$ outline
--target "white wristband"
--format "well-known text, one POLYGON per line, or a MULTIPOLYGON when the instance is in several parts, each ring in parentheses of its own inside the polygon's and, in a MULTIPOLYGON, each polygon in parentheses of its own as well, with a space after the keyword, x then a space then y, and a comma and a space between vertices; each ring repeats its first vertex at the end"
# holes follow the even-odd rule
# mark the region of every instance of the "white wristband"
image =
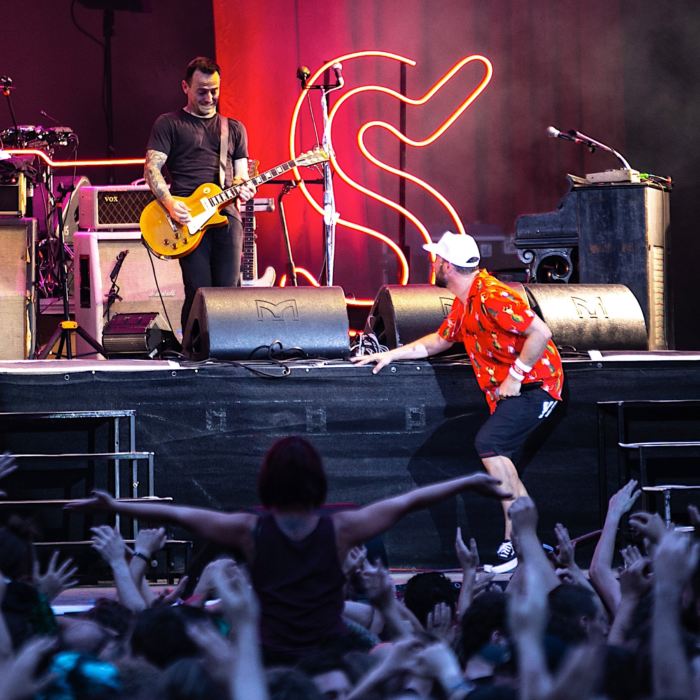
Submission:
POLYGON ((524 363, 519 359, 521 358, 516 358, 514 364, 518 369, 519 369, 525 374, 529 373, 532 369, 532 366, 529 366, 524 363))
POLYGON ((524 375, 518 372, 515 368, 511 366, 509 369, 509 375, 516 380, 520 382, 522 382, 524 378, 524 375))

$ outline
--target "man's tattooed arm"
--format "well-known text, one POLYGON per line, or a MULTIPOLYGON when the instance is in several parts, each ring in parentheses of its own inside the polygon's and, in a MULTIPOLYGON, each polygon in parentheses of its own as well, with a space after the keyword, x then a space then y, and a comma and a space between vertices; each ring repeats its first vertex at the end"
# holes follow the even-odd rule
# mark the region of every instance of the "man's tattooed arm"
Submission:
POLYGON ((156 150, 147 150, 145 160, 144 177, 147 184, 157 199, 165 204, 167 199, 171 197, 168 187, 162 174, 162 169, 167 159, 167 155, 156 150))
POLYGON ((172 196, 162 174, 162 168, 167 159, 167 155, 156 150, 147 150, 145 161, 144 176, 146 182, 157 199, 168 212, 172 219, 181 224, 187 224, 191 219, 189 209, 184 202, 172 196))

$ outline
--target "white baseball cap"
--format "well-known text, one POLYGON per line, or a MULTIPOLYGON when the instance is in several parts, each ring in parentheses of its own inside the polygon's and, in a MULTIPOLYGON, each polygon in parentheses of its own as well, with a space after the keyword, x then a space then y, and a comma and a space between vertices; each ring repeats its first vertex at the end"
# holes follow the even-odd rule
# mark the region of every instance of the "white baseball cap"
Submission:
POLYGON ((423 249, 440 257, 452 264, 459 267, 474 268, 478 267, 480 260, 480 252, 477 244, 473 237, 467 234, 458 234, 446 231, 437 243, 424 244, 423 249))

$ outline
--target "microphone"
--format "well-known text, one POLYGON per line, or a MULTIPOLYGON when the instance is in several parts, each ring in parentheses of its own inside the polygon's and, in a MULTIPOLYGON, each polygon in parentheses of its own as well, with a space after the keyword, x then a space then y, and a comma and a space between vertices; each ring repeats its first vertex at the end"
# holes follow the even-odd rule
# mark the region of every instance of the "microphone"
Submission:
POLYGON ((548 137, 557 138, 579 144, 588 145, 588 142, 578 137, 578 132, 571 130, 564 132, 558 129, 553 126, 549 126, 546 132, 548 137))
POLYGON ((338 62, 332 65, 332 66, 336 79, 339 88, 344 86, 344 79, 342 73, 342 63, 338 62))
POLYGON ((10 91, 14 89, 13 85, 13 81, 11 77, 7 75, 2 75, 4 76, 0 76, 0 88, 4 96, 9 97, 10 95, 10 91))
POLYGON ((310 75, 310 70, 307 66, 303 66, 303 65, 297 68, 296 77, 301 81, 301 85, 302 89, 305 89, 307 85, 307 81, 310 75))
POLYGON ((39 113, 40 113, 40 115, 48 119, 58 125, 62 124, 54 117, 42 109, 39 113))
POLYGON ((126 249, 120 252, 116 258, 116 262, 109 276, 111 281, 115 283, 125 258, 128 254, 130 250, 126 249))

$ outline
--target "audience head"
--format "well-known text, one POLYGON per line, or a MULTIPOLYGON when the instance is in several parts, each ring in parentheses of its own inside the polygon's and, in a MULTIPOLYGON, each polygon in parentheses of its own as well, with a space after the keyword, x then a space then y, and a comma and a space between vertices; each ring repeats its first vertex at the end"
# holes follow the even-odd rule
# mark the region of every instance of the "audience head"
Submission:
POLYGON ((227 696, 226 689, 221 684, 214 680, 200 659, 192 658, 181 658, 167 668, 161 675, 158 682, 155 696, 157 700, 209 700, 213 698, 223 698, 227 696))
POLYGON ((143 658, 159 668, 164 668, 178 659, 199 656, 199 649, 187 632, 187 625, 193 623, 212 624, 210 617, 207 613, 199 609, 186 606, 167 607, 163 606, 145 610, 136 617, 131 643, 132 652, 134 656, 143 658))
POLYGON ((325 700, 314 683, 306 674, 299 670, 291 668, 281 667, 269 669, 266 674, 269 696, 269 700, 325 700))
POLYGON ((446 603, 454 614, 458 593, 453 583, 443 574, 439 572, 426 572, 415 575, 407 581, 404 594, 404 602, 406 606, 416 617, 422 625, 426 625, 428 615, 438 603, 446 603))
POLYGON ((341 656, 332 652, 320 652, 306 657, 299 662, 298 668, 311 678, 324 699, 329 700, 344 700, 352 690, 352 683, 341 656))
POLYGON ((461 633, 459 647, 461 660, 465 663, 476 654, 480 653, 484 658, 495 666, 510 659, 511 649, 507 623, 507 595, 501 591, 487 591, 477 596, 466 611, 461 621, 461 633))
POLYGON ((258 492, 262 505, 282 511, 311 510, 319 507, 325 502, 327 491, 327 482, 320 455, 308 441, 300 437, 289 437, 277 441, 270 449, 265 457, 259 473, 258 482, 258 492))
POLYGON ((563 583, 549 593, 549 601, 550 619, 547 630, 549 634, 558 638, 566 643, 578 643, 586 641, 594 641, 607 634, 608 624, 606 615, 596 598, 595 594, 589 589, 580 585, 563 583))

